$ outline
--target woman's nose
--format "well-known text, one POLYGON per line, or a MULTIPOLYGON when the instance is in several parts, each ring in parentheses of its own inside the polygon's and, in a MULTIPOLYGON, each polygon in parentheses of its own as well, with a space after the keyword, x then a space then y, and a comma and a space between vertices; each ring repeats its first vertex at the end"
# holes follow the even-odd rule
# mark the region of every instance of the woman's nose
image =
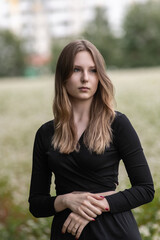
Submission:
POLYGON ((89 78, 88 72, 86 71, 84 71, 81 79, 83 82, 87 82, 89 78))

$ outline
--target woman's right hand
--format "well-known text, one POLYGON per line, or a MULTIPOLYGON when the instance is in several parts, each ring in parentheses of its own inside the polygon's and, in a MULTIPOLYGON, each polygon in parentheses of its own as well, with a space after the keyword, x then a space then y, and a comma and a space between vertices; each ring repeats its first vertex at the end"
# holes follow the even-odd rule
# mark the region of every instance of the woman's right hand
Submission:
POLYGON ((108 207, 108 204, 106 199, 98 194, 94 194, 87 192, 74 192, 63 195, 57 196, 57 197, 54 204, 55 204, 55 210, 57 211, 61 211, 65 209, 65 208, 69 208, 73 212, 78 214, 84 218, 89 221, 91 221, 99 215, 101 215, 102 212, 107 211, 108 207))
POLYGON ((82 232, 85 227, 89 222, 89 221, 83 218, 79 215, 73 212, 71 213, 70 213, 68 217, 64 223, 62 229, 62 233, 65 234, 66 232, 71 233, 74 237, 75 235, 75 239, 79 239, 80 236, 82 232))

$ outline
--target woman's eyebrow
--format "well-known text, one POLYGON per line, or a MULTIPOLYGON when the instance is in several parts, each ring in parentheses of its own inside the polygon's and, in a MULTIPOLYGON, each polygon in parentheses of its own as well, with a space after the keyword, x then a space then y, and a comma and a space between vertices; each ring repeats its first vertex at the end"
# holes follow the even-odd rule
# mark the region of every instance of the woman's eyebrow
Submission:
MULTIPOLYGON (((82 68, 84 66, 78 65, 74 65, 74 67, 77 67, 82 68)), ((89 66, 89 68, 96 68, 96 66, 94 64, 93 66, 89 66)))
POLYGON ((95 64, 94 66, 90 66, 90 68, 96 68, 95 64))
POLYGON ((83 66, 78 65, 74 65, 74 67, 78 67, 81 68, 83 66))

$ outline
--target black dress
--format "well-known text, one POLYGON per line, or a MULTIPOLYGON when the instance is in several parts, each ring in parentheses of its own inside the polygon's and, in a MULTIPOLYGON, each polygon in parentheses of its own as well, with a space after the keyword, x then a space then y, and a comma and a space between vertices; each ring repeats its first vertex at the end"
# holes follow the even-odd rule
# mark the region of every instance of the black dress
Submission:
POLYGON ((62 234, 61 230, 64 222, 71 211, 68 209, 58 213, 55 212, 54 205, 55 196, 50 196, 50 188, 52 172, 54 173, 55 177, 56 195, 68 193, 74 191, 87 191, 93 193, 98 193, 115 190, 118 183, 118 169, 120 161, 122 158, 131 183, 131 188, 106 197, 110 207, 110 212, 106 212, 97 217, 95 221, 88 223, 84 229, 79 239, 84 240, 139 240, 141 239, 136 222, 132 214, 131 209, 135 208, 152 200, 154 195, 154 190, 153 183, 149 168, 147 163, 138 137, 128 118, 122 113, 116 112, 116 116, 112 124, 113 136, 113 141, 109 148, 107 148, 103 154, 90 153, 83 143, 83 133, 79 141, 80 145, 80 151, 67 154, 61 154, 51 146, 51 140, 54 133, 53 121, 48 122, 41 126, 37 132, 35 139, 33 154, 33 165, 30 192, 29 200, 31 213, 36 217, 46 217, 54 215, 51 231, 51 240, 71 240, 76 238, 69 233, 62 234))

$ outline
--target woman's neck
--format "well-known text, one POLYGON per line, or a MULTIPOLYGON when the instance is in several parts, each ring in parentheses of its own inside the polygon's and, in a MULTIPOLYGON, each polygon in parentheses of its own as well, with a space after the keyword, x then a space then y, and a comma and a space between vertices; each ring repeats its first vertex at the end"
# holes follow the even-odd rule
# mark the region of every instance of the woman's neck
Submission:
POLYGON ((75 123, 82 122, 87 120, 88 122, 90 115, 90 113, 91 101, 76 101, 78 102, 73 102, 72 104, 73 114, 73 118, 75 123))
POLYGON ((92 101, 79 101, 75 102, 74 100, 74 103, 72 103, 73 114, 73 118, 75 126, 77 130, 77 134, 78 140, 80 137, 87 127, 89 122, 90 114, 90 109, 92 101))

